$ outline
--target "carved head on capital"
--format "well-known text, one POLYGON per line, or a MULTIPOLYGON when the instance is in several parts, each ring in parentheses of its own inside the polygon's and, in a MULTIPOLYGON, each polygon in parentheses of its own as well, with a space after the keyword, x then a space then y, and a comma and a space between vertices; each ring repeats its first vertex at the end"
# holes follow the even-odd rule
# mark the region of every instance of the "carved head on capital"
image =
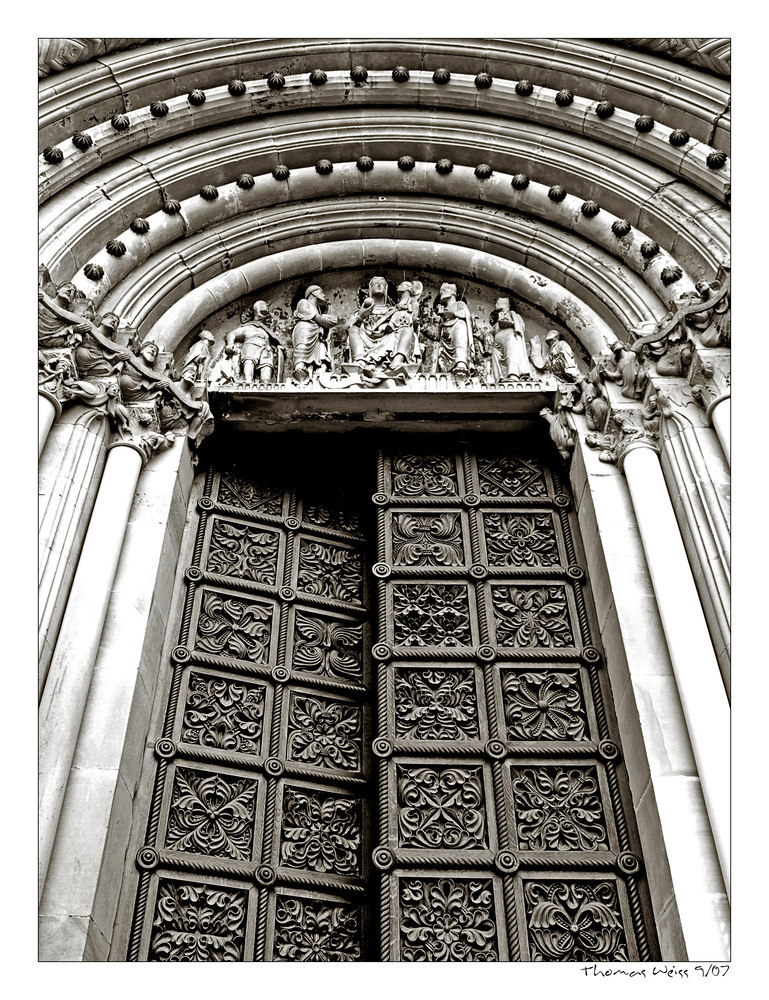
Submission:
POLYGON ((139 357, 145 364, 148 368, 153 368, 159 356, 160 351, 158 346, 153 340, 145 340, 140 348, 139 357))

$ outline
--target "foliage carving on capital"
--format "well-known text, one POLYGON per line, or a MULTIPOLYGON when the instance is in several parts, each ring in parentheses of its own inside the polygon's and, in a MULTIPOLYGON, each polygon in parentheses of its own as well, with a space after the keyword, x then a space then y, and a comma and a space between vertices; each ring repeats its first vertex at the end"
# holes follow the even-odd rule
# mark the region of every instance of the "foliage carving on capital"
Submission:
POLYGON ((188 352, 180 382, 170 369, 170 355, 161 356, 159 347, 149 339, 138 345, 136 331, 129 327, 121 327, 119 317, 110 312, 97 316, 91 301, 70 282, 54 285, 46 268, 41 267, 39 273, 39 322, 38 379, 39 389, 55 397, 60 404, 81 403, 104 415, 115 432, 116 443, 128 444, 139 450, 146 462, 155 452, 172 445, 175 431, 186 431, 191 443, 196 444, 212 430, 213 420, 206 400, 192 398, 186 391, 205 364, 205 351, 200 347, 188 352), (130 347, 117 343, 118 334, 128 341, 130 347))

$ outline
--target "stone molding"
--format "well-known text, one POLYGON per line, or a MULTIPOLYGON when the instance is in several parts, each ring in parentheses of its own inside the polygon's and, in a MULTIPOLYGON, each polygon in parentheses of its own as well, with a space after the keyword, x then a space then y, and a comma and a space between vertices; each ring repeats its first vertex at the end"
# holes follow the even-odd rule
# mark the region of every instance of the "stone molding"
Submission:
POLYGON ((659 53, 682 62, 706 69, 728 79, 731 74, 731 38, 621 38, 614 41, 654 54, 659 53))
POLYGON ((656 57, 631 54, 603 41, 566 39, 517 39, 508 43, 499 39, 376 39, 277 40, 179 39, 107 57, 103 65, 90 65, 70 74, 66 81, 55 79, 41 88, 41 125, 45 146, 54 135, 62 104, 67 106, 77 128, 86 127, 88 117, 96 111, 106 121, 118 110, 187 95, 205 77, 210 88, 225 87, 232 77, 232 66, 240 66, 244 79, 263 79, 267 65, 306 75, 318 65, 339 66, 348 78, 352 46, 355 60, 368 65, 370 81, 377 70, 386 70, 388 79, 394 66, 409 63, 435 67, 444 64, 448 47, 452 58, 452 84, 456 74, 474 75, 484 69, 497 80, 530 79, 534 85, 559 91, 569 79, 579 78, 583 97, 591 100, 612 99, 618 107, 629 106, 636 114, 649 113, 671 128, 684 127, 703 142, 710 134, 714 123, 728 108, 729 86, 696 69, 683 74, 678 67, 656 57))
MULTIPOLYGON (((595 142, 525 124, 478 121, 441 112, 432 115, 426 140, 424 115, 405 107, 401 114, 365 114, 359 109, 347 109, 342 119, 307 112, 280 122, 279 144, 293 171, 286 186, 267 177, 252 189, 233 192, 248 207, 260 207, 259 194, 270 204, 274 199, 296 198, 306 184, 315 198, 327 191, 337 194, 341 165, 355 160, 363 143, 374 152, 374 171, 348 178, 351 189, 377 193, 404 147, 431 166, 426 176, 397 170, 387 189, 412 193, 415 177, 420 178, 420 193, 439 192, 441 197, 462 196, 465 175, 457 166, 476 168, 479 141, 485 146, 496 172, 487 182, 471 178, 473 198, 517 207, 520 202, 529 212, 546 217, 558 207, 550 198, 531 198, 537 184, 560 184, 576 197, 596 197, 603 211, 592 222, 601 223, 607 212, 623 218, 664 247, 675 236, 678 259, 689 260, 697 276, 715 274, 718 263, 728 252, 728 211, 692 187, 677 186, 669 191, 670 175, 615 149, 608 164, 605 148, 595 142), (436 144, 449 131, 455 144, 455 170, 445 178, 437 175, 431 162, 436 144), (524 170, 533 184, 520 192, 509 187, 500 196, 498 172, 514 174, 524 170), (329 176, 305 175, 302 170, 316 163, 319 146, 335 168, 329 176), (306 148, 308 128, 315 136, 312 152, 306 148)), ((96 190, 94 203, 84 200, 82 212, 73 220, 66 190, 41 206, 41 253, 57 280, 65 280, 134 216, 156 215, 169 197, 195 200, 203 186, 212 180, 219 186, 232 185, 240 174, 267 175, 275 165, 275 121, 271 117, 217 130, 215 147, 202 154, 198 143, 158 143, 145 152, 140 166, 132 157, 93 172, 86 185, 108 184, 117 197, 103 208, 96 190)), ((183 219, 173 214, 164 218, 183 236, 183 219)), ((224 197, 203 205, 209 211, 225 211, 224 197)))
MULTIPOLYGON (((83 153, 69 141, 57 139, 56 146, 63 152, 62 162, 50 163, 40 156, 40 194, 43 201, 57 193, 62 187, 119 158, 155 143, 204 129, 249 119, 258 107, 259 114, 305 110, 309 101, 318 110, 365 106, 368 118, 374 120, 400 106, 414 106, 415 92, 393 82, 387 70, 371 73, 371 85, 351 91, 348 71, 330 71, 328 83, 318 92, 305 75, 287 77, 286 90, 272 91, 264 80, 252 81, 248 98, 232 98, 226 86, 209 90, 204 104, 191 108, 186 95, 168 99, 168 114, 157 119, 148 106, 133 106, 128 116, 129 127, 118 132, 110 121, 84 130, 93 140, 93 145, 83 153)), ((477 91, 473 76, 453 75, 449 100, 439 87, 431 100, 424 97, 432 74, 414 70, 413 77, 417 103, 445 111, 448 106, 456 117, 481 111, 504 119, 514 115, 517 120, 531 121, 544 130, 555 129, 578 136, 573 141, 578 147, 584 139, 596 140, 681 177, 712 196, 722 199, 729 180, 729 160, 715 171, 705 163, 714 146, 690 137, 683 146, 670 144, 671 129, 656 124, 650 132, 640 134, 635 125, 639 112, 618 106, 608 120, 596 115, 597 101, 576 95, 569 107, 559 107, 555 100, 556 90, 536 86, 530 98, 517 95, 514 81, 498 80, 490 91, 477 91)))

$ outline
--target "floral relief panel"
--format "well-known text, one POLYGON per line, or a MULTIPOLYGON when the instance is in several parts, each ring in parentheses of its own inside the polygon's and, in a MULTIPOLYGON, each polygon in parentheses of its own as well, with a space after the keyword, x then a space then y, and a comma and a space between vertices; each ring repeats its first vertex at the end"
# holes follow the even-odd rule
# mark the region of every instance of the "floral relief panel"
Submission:
POLYGON ((292 694, 288 722, 287 745, 287 757, 292 760, 328 769, 359 770, 361 765, 362 739, 362 712, 359 706, 318 696, 292 694))
POLYGON ((352 905, 322 900, 281 896, 276 901, 273 961, 334 962, 352 962, 361 960, 361 909, 352 905))
POLYGON ((169 850, 189 852, 250 862, 252 855, 258 781, 243 777, 213 773, 179 766, 175 773, 167 826, 165 845, 169 850))
POLYGON ((283 795, 283 809, 281 825, 280 865, 315 872, 357 876, 361 874, 361 847, 362 837, 360 800, 335 793, 326 793, 307 788, 285 787, 283 795))
POLYGON ((300 542, 297 588, 311 595, 329 598, 348 603, 362 603, 363 591, 363 568, 362 555, 355 550, 308 538, 302 538, 300 542))
POLYGON ((478 706, 473 671, 468 669, 450 669, 415 668, 395 670, 395 734, 397 738, 427 740, 450 740, 455 741, 479 738, 478 706))
POLYGON ((399 766, 397 770, 398 807, 398 831, 399 843, 401 847, 452 850, 483 849, 488 848, 488 838, 484 794, 483 772, 480 767, 459 766, 437 767, 413 766, 399 766))
POLYGON ((583 740, 588 739, 588 724, 578 671, 574 670, 511 670, 501 672, 504 709, 508 738, 512 740, 550 740, 554 741, 583 740))
POLYGON ((247 911, 247 893, 232 889, 196 883, 183 883, 168 879, 159 881, 149 953, 149 961, 191 962, 242 961, 247 911))
POLYGON ((272 605, 250 599, 212 591, 204 590, 202 596, 195 643, 196 648, 204 652, 262 663, 268 661, 273 611, 272 605))
POLYGON ((500 455, 496 456, 478 455, 477 461, 481 498, 501 498, 505 497, 538 498, 546 497, 548 492, 544 471, 533 461, 510 455, 500 455))
POLYGON ((400 955, 404 962, 444 962, 448 961, 485 962, 500 960, 497 943, 497 931, 492 880, 481 878, 440 877, 436 878, 403 878, 400 884, 400 955))
POLYGON ((458 496, 458 489, 454 458, 440 454, 417 455, 393 455, 391 468, 393 497, 406 497, 458 496))
POLYGON ((208 572, 274 585, 276 581, 279 545, 279 535, 275 532, 255 526, 240 524, 219 518, 214 518, 206 568, 208 572))
POLYGON ((629 956, 616 885, 613 881, 597 881, 542 880, 523 883, 531 960, 537 962, 604 962, 629 961, 629 956))
POLYGON ((594 768, 543 765, 536 767, 511 767, 511 780, 518 846, 521 850, 536 851, 596 851, 608 849, 608 840, 598 780, 594 768))
POLYGON ((332 505, 316 499, 306 500, 303 506, 303 520, 309 524, 344 532, 355 535, 360 536, 361 532, 361 522, 357 514, 339 504, 332 505))
POLYGON ((254 483, 244 478, 227 472, 221 476, 218 493, 218 502, 224 504, 278 516, 282 515, 284 492, 269 486, 254 483))
POLYGON ((552 515, 547 512, 515 513, 491 511, 483 514, 483 522, 489 565, 516 568, 558 565, 559 561, 558 545, 552 515))
POLYGON ((195 672, 191 672, 185 702, 181 738, 182 742, 234 752, 255 755, 261 752, 264 723, 265 701, 265 689, 263 685, 248 683, 195 672))
POLYGON ((410 512, 393 513, 391 526, 393 566, 460 566, 465 562, 461 519, 459 512, 428 513, 410 512))
POLYGON ((491 585, 492 602, 496 624, 497 643, 502 646, 515 647, 538 647, 559 648, 575 645, 569 618, 565 586, 559 585, 533 586, 505 585, 491 585))
POLYGON ((394 607, 394 640, 396 644, 407 646, 455 646, 472 644, 468 591, 466 585, 432 584, 403 584, 392 587, 394 607))
POLYGON ((340 678, 360 682, 362 678, 362 656, 363 626, 352 621, 323 616, 313 611, 297 609, 294 620, 293 653, 292 661, 295 669, 318 675, 340 678))

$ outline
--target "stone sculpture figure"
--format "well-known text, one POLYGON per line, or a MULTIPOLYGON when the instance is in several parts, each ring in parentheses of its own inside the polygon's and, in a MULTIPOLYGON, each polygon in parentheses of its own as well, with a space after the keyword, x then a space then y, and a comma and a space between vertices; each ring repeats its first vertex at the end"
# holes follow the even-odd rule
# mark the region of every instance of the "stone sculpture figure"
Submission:
POLYGON ((256 382, 267 383, 272 382, 275 372, 275 358, 273 346, 280 348, 280 344, 269 325, 270 315, 267 303, 263 300, 257 300, 252 308, 243 310, 241 314, 241 325, 226 335, 225 354, 235 355, 237 345, 239 345, 239 361, 233 357, 231 372, 234 379, 240 377, 249 385, 256 382))
POLYGON ((182 371, 180 381, 181 386, 188 392, 193 389, 195 383, 205 383, 212 357, 211 348, 215 341, 214 335, 209 330, 202 330, 186 354, 182 366, 182 371))
MULTIPOLYGON (((119 384, 123 400, 127 403, 154 403, 163 389, 167 389, 170 385, 170 380, 166 378, 149 377, 131 366, 125 366, 119 377, 119 384)), ((147 369, 153 370, 157 362, 160 352, 159 347, 152 340, 145 340, 142 345, 138 357, 147 369)))
POLYGON ((645 361, 639 361, 638 355, 632 350, 626 349, 621 342, 616 341, 613 347, 613 356, 605 361, 603 371, 604 378, 621 385, 621 393, 625 398, 634 399, 641 399, 648 381, 648 371, 645 361))
POLYGON ((376 275, 369 282, 366 296, 360 308, 350 319, 348 340, 351 362, 375 367, 382 366, 388 374, 405 374, 404 366, 417 361, 420 353, 415 328, 418 313, 419 297, 424 289, 421 282, 404 281, 398 287, 398 302, 395 306, 387 298, 387 279, 376 275))
POLYGON ((327 344, 328 333, 323 333, 338 325, 338 319, 324 312, 328 302, 320 286, 313 285, 307 288, 304 298, 299 301, 294 311, 295 323, 292 333, 292 341, 294 352, 294 378, 300 382, 307 382, 311 377, 313 372, 321 368, 330 369, 332 365, 332 358, 327 344))
POLYGON ((495 308, 490 317, 492 324, 493 340, 492 370, 497 382, 517 381, 521 379, 531 379, 532 373, 525 334, 525 325, 521 316, 512 309, 510 297, 499 297, 495 304, 495 308))
POLYGON ((438 300, 435 309, 440 318, 440 342, 438 356, 438 364, 441 371, 451 373, 459 379, 464 380, 470 375, 470 362, 473 343, 472 320, 468 305, 457 298, 457 286, 451 283, 443 283, 440 288, 438 300))
POLYGON ((572 350, 569 344, 561 338, 560 332, 551 329, 544 338, 549 349, 546 358, 546 369, 560 381, 578 384, 583 381, 583 376, 577 364, 572 350))

